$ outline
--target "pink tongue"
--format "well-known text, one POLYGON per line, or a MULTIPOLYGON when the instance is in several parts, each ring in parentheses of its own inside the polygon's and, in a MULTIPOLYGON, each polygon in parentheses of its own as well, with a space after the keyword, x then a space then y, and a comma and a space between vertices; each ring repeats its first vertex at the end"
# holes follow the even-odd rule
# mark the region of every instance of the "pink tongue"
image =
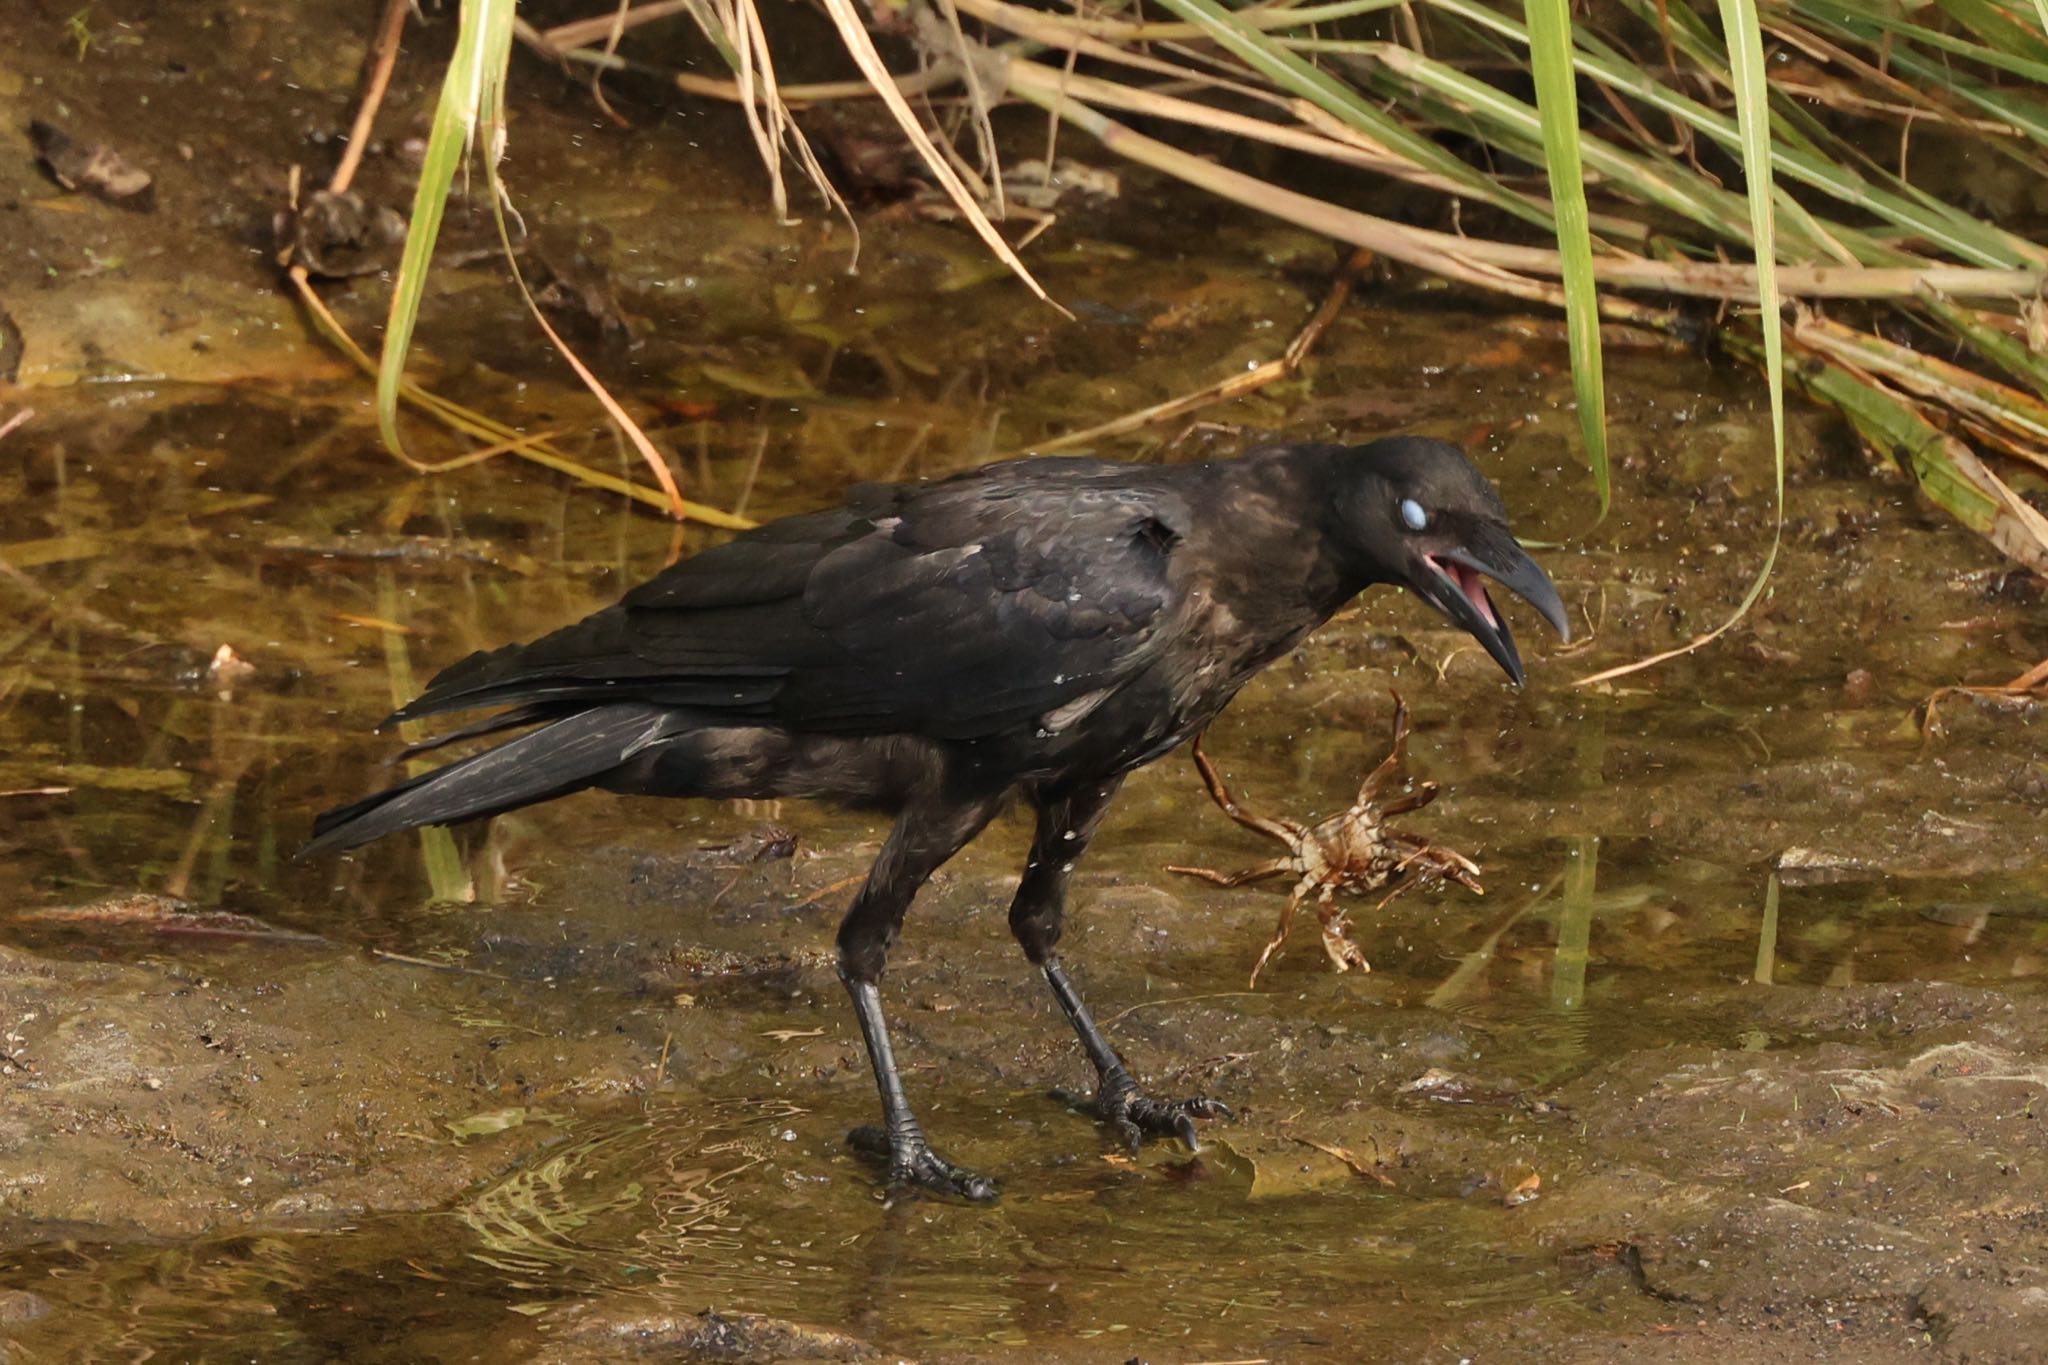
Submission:
POLYGON ((1444 565, 1452 578, 1482 618, 1490 625, 1498 626, 1499 622, 1485 593, 1483 576, 1477 571, 1462 564, 1452 562, 1444 565))

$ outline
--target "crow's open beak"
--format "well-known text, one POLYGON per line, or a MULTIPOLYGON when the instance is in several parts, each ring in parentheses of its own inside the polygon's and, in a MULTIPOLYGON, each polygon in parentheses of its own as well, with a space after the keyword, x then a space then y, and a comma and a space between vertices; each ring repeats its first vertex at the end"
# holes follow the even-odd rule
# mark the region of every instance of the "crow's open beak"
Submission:
POLYGON ((1509 628, 1494 608, 1483 579, 1490 578, 1517 594, 1535 608, 1566 642, 1571 636, 1564 607, 1549 577, 1504 528, 1479 524, 1458 544, 1423 554, 1412 589, 1477 639, 1517 687, 1524 682, 1525 672, 1509 628))

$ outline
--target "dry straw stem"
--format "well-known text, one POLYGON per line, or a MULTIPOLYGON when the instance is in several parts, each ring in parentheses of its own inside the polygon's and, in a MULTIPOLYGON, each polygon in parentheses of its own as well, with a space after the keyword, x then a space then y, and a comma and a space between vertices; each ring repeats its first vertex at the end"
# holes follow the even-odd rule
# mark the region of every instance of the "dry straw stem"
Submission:
MULTIPOLYGON (((1003 88, 1094 136, 1109 150, 1209 192, 1351 245, 1470 285, 1549 304, 1562 297, 1542 286, 1562 276, 1562 259, 1555 249, 1418 228, 1324 201, 1186 153, 1101 114, 1097 104, 1247 137, 1452 193, 1454 184, 1352 131, 1317 111, 1318 128, 1292 127, 985 49, 980 58, 1001 70, 1003 88)), ((1907 299, 1930 291, 1954 298, 2007 299, 2029 295, 2048 285, 2048 268, 2003 269, 1930 263, 1922 265, 1779 265, 1778 282, 1785 295, 1822 299, 1907 299)), ((1605 286, 1748 304, 1759 302, 1756 268, 1746 263, 1654 259, 1611 252, 1594 257, 1595 277, 1605 286)), ((1091 51, 1100 44, 1062 28, 1060 18, 985 0, 956 0, 961 11, 1024 30, 1026 37, 1091 51)), ((889 78, 886 93, 871 82, 786 88, 783 98, 813 101, 870 96, 900 96, 906 78, 889 78)), ((691 83, 697 93, 734 102, 749 98, 737 82, 700 77, 691 83)), ((1260 99, 1306 116, 1300 101, 1251 90, 1260 99)), ((1644 321, 1654 316, 1623 310, 1610 315, 1644 321)), ((563 56, 581 60, 587 54, 565 50, 563 56)))
MULTIPOLYGON (((1839 335, 1826 335, 1824 344, 1834 345, 1835 354, 1806 347, 1807 336, 1819 335, 1810 328, 1805 337, 1795 330, 1792 339, 1819 362, 1794 369, 1795 376, 1810 393, 1841 410, 1869 446, 1891 455, 1914 476, 1927 496, 1957 520, 2036 573, 2048 574, 2048 521, 2006 484, 1958 437, 1940 425, 1941 409, 1930 411, 1878 375, 1844 359, 1853 349, 1839 335)), ((1753 341, 1730 335, 1728 345, 1739 353, 1755 350, 1753 341)))
MULTIPOLYGON (((866 80, 783 84, 777 90, 784 105, 793 110, 842 101, 880 99, 877 89, 866 80)), ((632 60, 585 47, 557 47, 550 41, 555 30, 537 31, 526 25, 519 36, 535 51, 560 62, 588 65, 605 70, 650 70, 632 60)), ((739 97, 734 80, 677 71, 661 70, 657 74, 684 94, 736 103, 739 97)), ((918 72, 892 76, 892 85, 905 96, 925 94, 953 83, 960 77, 956 63, 940 59, 918 72)))
MULTIPOLYGON (((961 9, 1042 41, 1059 43, 1071 38, 1099 39, 1107 43, 1182 43, 1209 37, 1212 30, 1206 25, 1182 21, 1150 22, 1103 17, 1073 16, 1029 9, 999 0, 956 0, 961 9)), ((1366 14, 1404 8, 1409 0, 1341 0, 1337 3, 1292 6, 1277 4, 1239 10, 1232 18, 1244 28, 1261 31, 1296 29, 1366 14)))
MULTIPOLYGON (((1006 68, 1009 90, 1097 138, 1109 150, 1222 197, 1377 254, 1484 288, 1502 287, 1496 271, 1555 280, 1563 273, 1560 254, 1552 249, 1457 235, 1398 223, 1309 196, 1211 162, 1136 132, 1069 95, 1062 72, 1027 61, 1010 61, 1006 68)), ((1924 289, 1956 297, 2008 298, 2034 292, 2048 282, 2048 269, 2002 270, 1952 266, 1883 268, 1780 265, 1777 278, 1784 293, 1814 298, 1911 298, 1924 289)), ((1742 303, 1758 302, 1757 270, 1752 264, 1650 260, 1642 257, 1607 255, 1594 258, 1595 274, 1602 284, 1742 303)))
POLYGON ((794 150, 809 182, 848 225, 854 236, 854 257, 858 256, 859 236, 852 212, 826 174, 807 138, 795 124, 790 108, 781 98, 764 25, 752 0, 719 0, 717 11, 736 50, 736 70, 744 87, 758 71, 760 99, 747 101, 746 114, 769 174, 778 218, 788 221, 789 214, 779 161, 779 148, 785 140, 794 150))
POLYGON ((1799 343, 1848 367, 1885 380, 1899 388, 1979 420, 2005 438, 2001 445, 2015 456, 2048 471, 2048 406, 2029 394, 1895 342, 1839 324, 1811 310, 1800 310, 1793 333, 1799 343))
POLYGON ((1222 402, 1242 397, 1296 373, 1347 303, 1357 279, 1371 264, 1371 254, 1362 250, 1353 252, 1342 265, 1323 300, 1279 358, 1233 374, 1212 385, 1034 445, 1015 454, 1052 452, 1086 446, 1222 402))
POLYGON ((330 180, 330 192, 343 193, 351 184, 370 143, 375 117, 385 97, 398 53, 406 17, 410 9, 409 0, 387 0, 369 56, 363 93, 342 155, 330 180))
POLYGON ((1054 302, 990 221, 948 160, 940 153, 893 80, 851 0, 821 0, 853 59, 916 151, 974 231, 990 249, 1039 298, 1070 319, 1071 314, 1054 302))
POLYGON ((1942 702, 1953 696, 1967 696, 1993 698, 2040 697, 2048 686, 2048 661, 2043 661, 2002 685, 1955 685, 1942 687, 1929 694, 1921 704, 1921 727, 1923 739, 1932 740, 1946 735, 1946 728, 1940 720, 1939 711, 1942 702))
POLYGON ((607 40, 608 35, 679 15, 694 15, 700 13, 703 0, 648 0, 648 3, 620 7, 617 11, 583 20, 570 21, 547 30, 541 36, 551 48, 563 49, 580 47, 607 40))
POLYGON ((1418 165, 1308 104, 1263 92, 1254 92, 1259 101, 1300 118, 1308 127, 1273 122, 1171 95, 1091 76, 1060 71, 1062 93, 1080 101, 1142 115, 1163 118, 1226 135, 1253 139, 1367 172, 1384 175, 1447 194, 1459 193, 1458 183, 1418 165))

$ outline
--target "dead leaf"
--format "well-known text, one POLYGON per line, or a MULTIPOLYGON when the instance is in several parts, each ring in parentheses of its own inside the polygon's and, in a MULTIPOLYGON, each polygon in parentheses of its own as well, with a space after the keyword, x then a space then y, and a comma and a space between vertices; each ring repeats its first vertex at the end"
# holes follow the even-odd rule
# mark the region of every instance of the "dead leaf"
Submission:
POLYGON ((779 1029, 766 1031, 760 1035, 778 1042, 782 1042, 823 1036, 826 1031, 822 1028, 808 1030, 788 1029, 779 1029))
POLYGON ((228 644, 223 642, 218 648, 207 668, 206 679, 220 700, 231 700, 236 686, 254 676, 257 670, 228 644))
POLYGON ((280 928, 250 916, 196 906, 173 897, 138 892, 77 906, 41 908, 20 913, 19 920, 79 925, 131 927, 158 933, 198 935, 258 941, 318 944, 327 941, 316 935, 280 928))
POLYGON ((1392 1187, 1396 1182, 1377 1168, 1377 1161, 1371 1164, 1364 1163, 1346 1148, 1312 1138, 1296 1136, 1295 1140, 1333 1157, 1342 1162, 1359 1176, 1373 1180, 1385 1186, 1392 1187))
POLYGON ((106 145, 82 143, 55 125, 36 119, 30 123, 30 134, 41 162, 55 181, 66 190, 91 192, 109 203, 143 213, 155 209, 152 176, 131 164, 106 145))

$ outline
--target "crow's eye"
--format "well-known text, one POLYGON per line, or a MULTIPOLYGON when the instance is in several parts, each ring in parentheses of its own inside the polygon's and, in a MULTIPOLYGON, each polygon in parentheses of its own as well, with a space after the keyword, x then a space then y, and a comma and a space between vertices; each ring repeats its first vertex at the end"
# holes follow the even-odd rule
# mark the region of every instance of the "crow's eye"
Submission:
POLYGON ((1404 498, 1399 502, 1398 510, 1402 521, 1409 530, 1419 532, 1426 530, 1429 522, 1428 513, 1418 501, 1412 498, 1404 498))

